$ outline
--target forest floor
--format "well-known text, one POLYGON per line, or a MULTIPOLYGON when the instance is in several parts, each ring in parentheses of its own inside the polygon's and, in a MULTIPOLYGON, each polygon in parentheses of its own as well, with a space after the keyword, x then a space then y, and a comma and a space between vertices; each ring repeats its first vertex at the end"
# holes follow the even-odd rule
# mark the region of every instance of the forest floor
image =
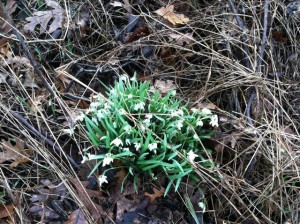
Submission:
MULTIPOLYGON (((0 223, 218 223, 300 223, 300 58, 300 1, 274 0, 222 0, 159 0, 118 0, 89 1, 73 0, 69 1, 47 0, 31 1, 8 0, 0 2, 0 223), (101 93, 105 98, 107 93, 102 84, 112 87, 123 73, 131 77, 136 74, 138 82, 147 82, 163 95, 175 89, 178 97, 184 102, 189 102, 189 108, 207 109, 218 115, 218 126, 213 129, 214 135, 200 143, 211 151, 210 159, 215 166, 216 178, 206 169, 200 166, 195 168, 200 180, 196 185, 189 182, 189 178, 182 179, 177 191, 171 190, 164 196, 168 181, 164 172, 159 173, 156 180, 147 175, 125 178, 128 170, 120 169, 106 173, 108 182, 101 186, 98 177, 105 171, 103 166, 92 172, 96 164, 93 160, 82 163, 87 150, 102 150, 94 146, 85 130, 85 126, 76 120, 80 113, 88 110, 94 95, 101 93)), ((111 167, 119 165, 117 159, 111 167)))

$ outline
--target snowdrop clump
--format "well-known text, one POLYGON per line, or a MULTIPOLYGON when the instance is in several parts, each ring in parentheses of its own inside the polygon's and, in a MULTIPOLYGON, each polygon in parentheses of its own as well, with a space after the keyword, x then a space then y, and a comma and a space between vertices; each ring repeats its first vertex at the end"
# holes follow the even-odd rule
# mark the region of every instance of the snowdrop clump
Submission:
MULTIPOLYGON (((215 164, 206 157, 211 151, 202 147, 201 140, 209 138, 214 134, 213 128, 218 126, 218 117, 210 110, 206 108, 200 109, 194 108, 188 109, 188 103, 184 103, 176 97, 176 90, 170 91, 167 95, 163 96, 157 91, 151 87, 149 82, 138 82, 135 75, 131 80, 126 76, 120 76, 119 81, 115 83, 115 87, 107 88, 107 100, 100 94, 93 97, 90 106, 85 113, 80 113, 75 120, 78 122, 83 122, 87 135, 94 146, 102 150, 96 155, 91 154, 89 148, 83 158, 83 163, 92 160, 98 160, 95 170, 101 165, 108 170, 118 168, 114 166, 114 160, 120 160, 123 167, 128 169, 127 179, 131 174, 136 182, 138 175, 147 174, 155 180, 157 174, 164 171, 170 181, 164 193, 167 194, 174 182, 175 190, 177 190, 182 180, 188 175, 190 180, 199 181, 199 177, 196 175, 195 168, 203 166, 213 168, 215 164)), ((98 178, 99 185, 101 186, 108 182, 105 170, 98 178)))

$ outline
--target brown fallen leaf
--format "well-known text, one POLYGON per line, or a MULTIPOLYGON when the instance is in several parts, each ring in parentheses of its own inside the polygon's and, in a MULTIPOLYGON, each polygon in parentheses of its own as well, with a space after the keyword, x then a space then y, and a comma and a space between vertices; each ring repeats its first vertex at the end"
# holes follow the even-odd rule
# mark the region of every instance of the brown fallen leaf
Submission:
POLYGON ((14 205, 12 204, 8 204, 10 205, 0 205, 0 219, 10 217, 12 217, 15 211, 14 209, 14 205))
POLYGON ((28 17, 25 19, 29 22, 24 26, 24 31, 29 32, 33 32, 37 25, 40 25, 40 34, 46 33, 46 29, 49 33, 51 33, 58 29, 62 27, 64 19, 65 19, 65 11, 57 2, 50 0, 45 0, 46 5, 54 9, 51 10, 34 12, 32 17, 28 17), (54 20, 50 23, 48 30, 47 27, 49 23, 52 19, 54 20))
POLYGON ((152 203, 153 203, 155 199, 160 197, 163 196, 165 189, 163 188, 162 187, 159 191, 157 188, 153 187, 154 194, 153 192, 153 194, 147 193, 149 192, 145 192, 144 195, 149 198, 151 204, 152 203))
MULTIPOLYGON (((8 36, 11 34, 12 30, 11 26, 5 21, 9 21, 11 19, 11 15, 16 9, 17 5, 14 0, 8 0, 5 6, 4 7, 4 3, 0 3, 0 17, 5 19, 0 19, 0 24, 1 32, 4 36, 8 36)), ((0 47, 4 46, 8 41, 8 39, 2 36, 0 39, 0 47)))
POLYGON ((83 211, 82 213, 81 209, 78 209, 76 210, 69 215, 68 220, 63 224, 88 224, 88 222, 85 217, 83 211))
POLYGON ((6 161, 14 161, 14 162, 10 164, 10 168, 14 168, 18 166, 19 164, 29 162, 30 160, 29 158, 32 154, 32 149, 24 149, 24 142, 19 139, 16 140, 16 144, 17 145, 13 146, 10 141, 8 141, 2 140, 2 144, 1 142, 0 146, 2 146, 2 152, 0 152, 0 164, 6 161))
POLYGON ((196 106, 195 104, 195 108, 199 109, 203 109, 206 108, 212 110, 214 110, 218 107, 212 103, 199 102, 199 104, 198 102, 196 106))
POLYGON ((167 20, 174 25, 183 24, 187 24, 185 23, 189 22, 189 18, 182 14, 177 14, 173 12, 174 10, 174 5, 170 5, 166 7, 163 7, 155 11, 158 15, 163 16, 163 18, 167 20))
POLYGON ((168 38, 169 36, 170 41, 173 41, 173 39, 175 43, 181 46, 185 45, 184 44, 184 43, 189 44, 191 44, 194 39, 192 35, 192 33, 183 34, 179 34, 172 32, 167 32, 168 38))
POLYGON ((100 191, 97 191, 86 189, 85 188, 86 185, 87 187, 88 181, 84 181, 80 182, 77 178, 73 178, 69 180, 73 183, 74 187, 75 186, 78 197, 83 204, 88 210, 96 221, 101 219, 101 216, 106 216, 107 214, 100 205, 93 202, 91 198, 96 198, 100 200, 102 200, 105 198, 101 195, 100 191))
POLYGON ((170 91, 176 89, 176 86, 173 81, 169 80, 166 81, 162 80, 156 80, 154 84, 154 88, 158 90, 161 94, 166 94, 170 91))

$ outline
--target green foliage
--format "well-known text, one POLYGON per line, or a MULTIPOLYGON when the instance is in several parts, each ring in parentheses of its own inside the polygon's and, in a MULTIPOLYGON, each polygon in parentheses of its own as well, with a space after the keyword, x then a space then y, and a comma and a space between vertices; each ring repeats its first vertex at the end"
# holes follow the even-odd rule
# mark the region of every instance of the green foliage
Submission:
MULTIPOLYGON (((165 172, 170 181, 165 192, 166 194, 174 183, 176 191, 177 190, 183 178, 189 175, 191 179, 198 180, 194 171, 195 163, 207 167, 212 167, 215 165, 205 158, 205 155, 211 152, 202 148, 200 140, 208 138, 212 135, 212 131, 208 133, 202 128, 204 124, 209 127, 218 125, 217 121, 217 116, 212 114, 209 109, 197 110, 199 109, 188 109, 188 105, 177 99, 175 90, 169 92, 166 96, 162 96, 159 92, 151 88, 149 82, 137 82, 135 76, 130 79, 126 76, 121 76, 113 88, 106 87, 108 91, 108 100, 101 95, 94 96, 87 113, 78 115, 77 120, 84 121, 87 134, 92 143, 100 148, 105 148, 106 151, 95 155, 87 154, 82 162, 95 159, 99 161, 93 170, 93 173, 100 165, 104 166, 109 165, 115 160, 121 160, 122 167, 126 167, 131 175, 136 177, 141 174, 149 174, 154 180, 159 172, 165 172)), ((108 181, 104 174, 99 177, 100 185, 108 181)))

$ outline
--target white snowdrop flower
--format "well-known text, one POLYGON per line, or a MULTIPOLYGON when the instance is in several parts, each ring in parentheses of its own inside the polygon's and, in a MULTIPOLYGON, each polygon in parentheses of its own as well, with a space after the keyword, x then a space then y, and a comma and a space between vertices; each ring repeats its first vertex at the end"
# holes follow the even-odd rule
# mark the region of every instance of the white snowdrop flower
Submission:
POLYGON ((152 86, 149 88, 149 92, 153 92, 152 93, 156 92, 156 90, 154 86, 152 86))
POLYGON ((202 120, 198 120, 196 124, 196 126, 202 127, 203 125, 203 121, 202 120))
POLYGON ((120 80, 125 81, 128 79, 127 75, 121 75, 120 78, 120 80))
POLYGON ((146 127, 148 127, 152 124, 151 123, 150 119, 145 119, 144 121, 143 119, 143 123, 144 123, 146 127))
POLYGON ((146 114, 145 117, 150 120, 151 118, 152 120, 153 115, 151 114, 146 114))
POLYGON ((104 109, 107 109, 105 110, 111 109, 111 105, 109 103, 105 103, 107 104, 104 104, 104 109))
POLYGON ((179 120, 177 124, 178 131, 179 129, 180 131, 183 126, 183 124, 181 120, 179 120))
POLYGON ((130 139, 126 139, 125 142, 126 145, 131 145, 131 140, 130 139))
POLYGON ((157 143, 150 143, 148 146, 149 150, 152 151, 156 149, 157 149, 157 143))
POLYGON ((87 156, 83 156, 83 158, 81 162, 82 164, 90 160, 89 159, 87 156))
POLYGON ((142 124, 140 126, 141 131, 144 132, 146 131, 146 126, 142 124))
POLYGON ((100 175, 98 178, 99 183, 100 187, 101 187, 103 183, 108 183, 107 178, 108 177, 104 175, 100 175))
POLYGON ((182 110, 180 109, 176 111, 172 110, 174 111, 171 111, 171 116, 183 116, 184 114, 182 110))
POLYGON ((171 94, 172 96, 176 96, 176 90, 172 90, 171 94))
POLYGON ((74 133, 74 126, 73 128, 67 129, 62 129, 62 131, 70 136, 72 136, 74 133))
POLYGON ((201 111, 203 114, 208 115, 212 114, 211 110, 207 108, 203 108, 201 111))
POLYGON ((209 124, 214 127, 218 127, 218 116, 216 115, 214 115, 210 118, 211 120, 209 124))
POLYGON ((110 145, 114 145, 118 147, 121 145, 122 147, 123 145, 123 143, 121 139, 119 138, 117 138, 113 140, 110 145))
POLYGON ((98 110, 96 115, 99 121, 100 120, 104 118, 103 110, 102 112, 102 110, 98 110))
POLYGON ((195 108, 191 108, 191 111, 194 113, 198 113, 199 111, 199 109, 195 108))
POLYGON ((187 153, 188 157, 188 160, 192 163, 194 163, 195 158, 199 156, 196 154, 191 150, 187 153))
POLYGON ((141 144, 137 142, 136 143, 135 141, 134 146, 137 152, 138 151, 139 151, 141 147, 141 144))
POLYGON ((136 82, 137 80, 135 76, 131 77, 133 78, 130 78, 131 81, 136 82))
POLYGON ((130 133, 132 129, 133 128, 129 125, 127 125, 124 127, 124 131, 128 134, 130 134, 130 133))
POLYGON ((123 148, 123 151, 128 151, 129 152, 130 151, 129 148, 123 148))
POLYGON ((113 122, 113 126, 116 130, 117 126, 117 122, 113 122))
POLYGON ((83 121, 85 117, 85 114, 81 112, 80 113, 75 119, 75 121, 83 121))
POLYGON ((132 99, 133 97, 134 96, 130 93, 128 96, 128 99, 132 99))
POLYGON ((100 106, 100 103, 97 101, 93 102, 90 103, 90 108, 96 108, 100 106))
POLYGON ((120 115, 125 115, 126 113, 125 109, 123 108, 122 107, 119 111, 120 115))
POLYGON ((92 117, 92 119, 91 119, 93 123, 96 123, 94 124, 98 125, 98 121, 96 117, 92 117))
POLYGON ((138 103, 134 106, 134 110, 136 111, 140 109, 144 110, 145 103, 144 102, 140 102, 138 103))
POLYGON ((103 164, 102 165, 103 167, 107 165, 108 165, 113 162, 112 154, 111 153, 107 153, 105 156, 105 158, 103 160, 103 164))

